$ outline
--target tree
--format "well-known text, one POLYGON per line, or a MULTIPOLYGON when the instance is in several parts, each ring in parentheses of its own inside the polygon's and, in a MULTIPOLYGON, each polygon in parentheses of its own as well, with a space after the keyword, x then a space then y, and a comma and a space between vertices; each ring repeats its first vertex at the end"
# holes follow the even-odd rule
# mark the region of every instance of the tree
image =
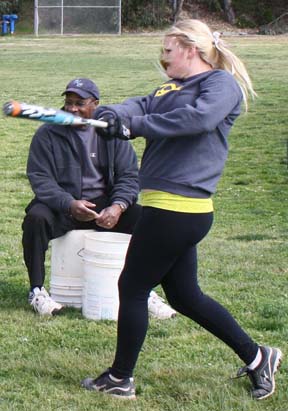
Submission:
POLYGON ((236 21, 235 14, 232 5, 232 0, 223 0, 223 8, 225 15, 225 16, 227 20, 230 24, 234 25, 236 21))
POLYGON ((175 23, 178 19, 180 15, 181 11, 182 12, 184 0, 173 0, 171 1, 172 5, 172 14, 173 22, 175 23))
POLYGON ((0 3, 0 15, 2 18, 2 14, 14 14, 19 12, 20 4, 19 5, 20 1, 18 0, 2 0, 0 3))

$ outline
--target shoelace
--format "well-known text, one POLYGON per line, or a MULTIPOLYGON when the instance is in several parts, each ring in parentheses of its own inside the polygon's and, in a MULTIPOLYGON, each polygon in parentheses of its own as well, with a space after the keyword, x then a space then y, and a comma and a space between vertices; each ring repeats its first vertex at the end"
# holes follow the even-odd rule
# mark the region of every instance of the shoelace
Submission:
POLYGON ((235 378, 240 378, 245 376, 248 375, 251 370, 248 370, 250 369, 246 366, 245 366, 241 368, 237 371, 237 374, 235 378))
POLYGON ((248 367, 246 366, 239 368, 236 375, 237 376, 231 376, 230 379, 236 379, 244 377, 248 375, 250 371, 248 367))

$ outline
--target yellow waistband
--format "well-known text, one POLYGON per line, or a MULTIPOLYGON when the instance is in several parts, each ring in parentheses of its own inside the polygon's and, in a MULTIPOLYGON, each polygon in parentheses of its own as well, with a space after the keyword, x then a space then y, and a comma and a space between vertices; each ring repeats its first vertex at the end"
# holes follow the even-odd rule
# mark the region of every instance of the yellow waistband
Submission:
POLYGON ((192 198, 160 191, 155 191, 145 190, 140 192, 140 202, 142 206, 148 206, 162 209, 172 211, 187 213, 206 213, 213 212, 213 202, 211 198, 201 199, 203 198, 192 198))

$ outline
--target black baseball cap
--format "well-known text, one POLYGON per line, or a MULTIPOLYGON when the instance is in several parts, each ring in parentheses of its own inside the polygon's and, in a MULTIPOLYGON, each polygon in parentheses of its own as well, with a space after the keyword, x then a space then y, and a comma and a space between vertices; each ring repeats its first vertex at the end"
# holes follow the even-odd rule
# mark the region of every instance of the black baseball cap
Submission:
POLYGON ((61 94, 62 96, 70 92, 78 94, 81 98, 85 98, 84 99, 93 97, 94 98, 98 100, 99 100, 100 96, 100 93, 98 88, 95 83, 91 80, 86 78, 78 78, 69 82, 64 92, 61 94))

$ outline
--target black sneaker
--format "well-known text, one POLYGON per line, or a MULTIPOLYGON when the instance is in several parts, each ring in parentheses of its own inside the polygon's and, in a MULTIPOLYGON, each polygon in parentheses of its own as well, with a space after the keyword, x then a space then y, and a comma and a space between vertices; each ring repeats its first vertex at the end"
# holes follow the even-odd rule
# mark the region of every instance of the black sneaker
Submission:
POLYGON ((81 386, 87 389, 87 390, 91 390, 103 392, 111 395, 118 398, 129 399, 136 399, 135 390, 135 386, 132 378, 126 378, 120 381, 114 381, 113 376, 111 376, 109 368, 105 372, 95 379, 91 378, 86 378, 81 381, 81 386))
POLYGON ((262 359, 259 365, 253 370, 251 370, 246 366, 240 369, 237 374, 237 377, 248 375, 252 383, 252 397, 258 400, 266 398, 273 394, 275 390, 275 384, 274 375, 279 367, 281 362, 282 354, 281 350, 276 348, 268 347, 261 346, 262 359))

